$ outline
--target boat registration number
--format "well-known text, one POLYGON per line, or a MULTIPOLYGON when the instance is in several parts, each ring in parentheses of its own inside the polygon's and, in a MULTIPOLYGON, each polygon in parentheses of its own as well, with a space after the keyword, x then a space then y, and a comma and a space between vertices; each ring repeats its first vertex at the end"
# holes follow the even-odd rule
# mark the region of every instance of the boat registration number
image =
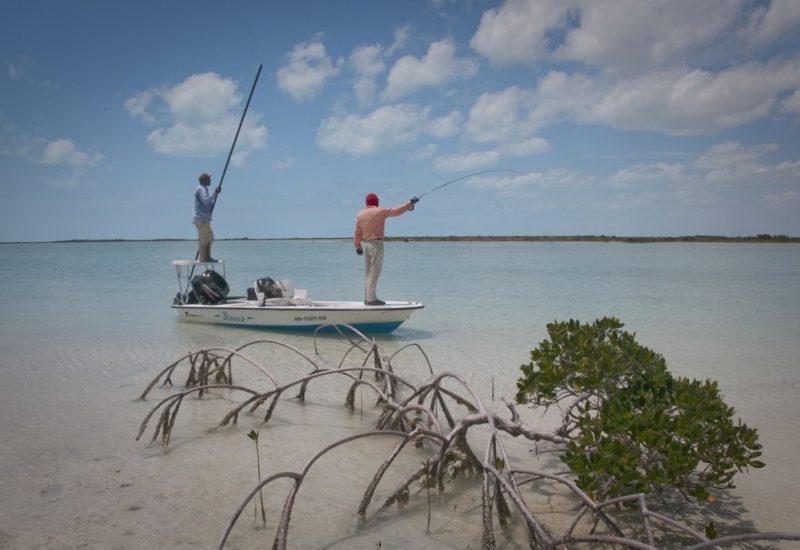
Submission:
POLYGON ((243 323, 247 321, 246 320, 245 316, 241 315, 237 315, 229 314, 226 312, 222 312, 222 320, 225 322, 243 323))
POLYGON ((299 322, 320 321, 326 321, 328 316, 322 315, 310 315, 308 316, 295 316, 294 318, 295 322, 299 322))

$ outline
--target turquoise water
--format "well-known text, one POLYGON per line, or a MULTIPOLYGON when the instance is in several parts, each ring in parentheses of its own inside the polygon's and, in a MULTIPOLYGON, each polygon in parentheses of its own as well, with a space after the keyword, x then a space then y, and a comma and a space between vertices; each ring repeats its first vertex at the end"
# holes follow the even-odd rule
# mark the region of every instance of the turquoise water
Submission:
MULTIPOLYGON (((606 315, 619 317, 644 343, 664 355, 674 370, 688 375, 750 380, 757 366, 759 380, 778 381, 796 374, 800 335, 800 246, 790 245, 706 244, 499 243, 387 243, 386 262, 378 293, 386 299, 421 300, 427 308, 417 313, 388 339, 413 340, 432 348, 443 371, 457 365, 471 375, 515 376, 514 369, 527 358, 528 351, 544 337, 547 322, 575 318, 587 322, 606 315)), ((151 339, 181 349, 201 335, 222 340, 241 337, 241 329, 186 327, 178 323, 168 306, 178 287, 170 260, 193 257, 193 242, 137 243, 12 244, 0 246, 0 260, 10 268, 6 284, 0 286, 5 322, 0 342, 7 353, 50 346, 87 348, 151 339)), ((260 276, 289 279, 318 299, 361 300, 363 266, 347 241, 237 241, 216 243, 215 253, 225 259, 232 294, 241 294, 260 276)))
MULTIPOLYGON (((545 334, 547 322, 575 318, 587 322, 606 315, 619 317, 641 342, 664 355, 673 373, 692 377, 718 379, 729 404, 762 434, 768 470, 750 473, 738 484, 744 507, 760 530, 798 530, 800 471, 794 462, 800 450, 800 406, 796 399, 800 384, 800 246, 735 244, 505 243, 393 243, 386 243, 386 261, 377 294, 384 299, 417 300, 426 305, 393 334, 378 338, 391 348, 413 341, 423 346, 436 371, 455 371, 486 395, 493 384, 498 397, 512 398, 519 366, 545 334), (782 504, 768 504, 773 496, 782 504)), ((37 508, 50 486, 77 498, 59 461, 97 460, 109 453, 117 461, 137 463, 154 453, 128 436, 137 429, 144 409, 124 409, 156 372, 187 351, 205 345, 234 346, 265 335, 260 331, 181 324, 168 306, 178 288, 171 260, 194 258, 193 242, 145 243, 0 244, 0 260, 7 270, 0 292, 4 322, 0 339, 0 424, 5 444, 0 457, 0 493, 35 495, 16 502, 0 524, 0 540, 24 540, 10 518, 37 508), (42 470, 61 481, 42 481, 42 470)), ((214 243, 214 256, 225 259, 232 294, 241 294, 259 276, 288 279, 317 299, 361 300, 362 262, 347 241, 238 241, 214 243)), ((309 347, 309 335, 270 334, 299 347, 309 347)))

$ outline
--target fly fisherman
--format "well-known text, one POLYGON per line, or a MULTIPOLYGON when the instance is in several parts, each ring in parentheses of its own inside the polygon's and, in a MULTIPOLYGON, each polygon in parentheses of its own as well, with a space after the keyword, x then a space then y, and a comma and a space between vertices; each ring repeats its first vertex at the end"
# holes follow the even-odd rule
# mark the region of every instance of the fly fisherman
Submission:
POLYGON ((198 261, 205 262, 217 262, 211 256, 211 246, 213 242, 214 235, 210 224, 212 211, 217 197, 221 190, 221 186, 217 186, 213 194, 210 194, 208 190, 211 182, 211 175, 204 173, 198 177, 199 184, 196 189, 194 195, 194 213, 193 222, 197 228, 198 236, 198 261))
POLYGON ((376 293, 377 283, 382 269, 383 259, 383 243, 385 222, 388 217, 398 216, 414 208, 419 199, 415 196, 405 203, 392 208, 383 208, 379 206, 379 197, 373 193, 369 193, 365 199, 366 207, 357 213, 354 234, 354 242, 355 250, 358 255, 364 255, 365 263, 365 297, 364 304, 372 306, 386 305, 384 301, 378 299, 376 293))

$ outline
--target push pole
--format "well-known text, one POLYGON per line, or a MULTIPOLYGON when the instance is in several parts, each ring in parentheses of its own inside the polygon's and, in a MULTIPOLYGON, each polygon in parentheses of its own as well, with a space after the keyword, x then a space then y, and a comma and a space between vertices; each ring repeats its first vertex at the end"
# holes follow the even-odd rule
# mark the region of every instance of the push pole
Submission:
MULTIPOLYGON (((252 86, 243 112, 227 159, 223 171, 220 181, 217 186, 220 190, 230 161, 244 120, 257 83, 262 69, 262 64, 260 64, 252 86)), ((215 198, 210 211, 213 212, 218 195, 215 198)))

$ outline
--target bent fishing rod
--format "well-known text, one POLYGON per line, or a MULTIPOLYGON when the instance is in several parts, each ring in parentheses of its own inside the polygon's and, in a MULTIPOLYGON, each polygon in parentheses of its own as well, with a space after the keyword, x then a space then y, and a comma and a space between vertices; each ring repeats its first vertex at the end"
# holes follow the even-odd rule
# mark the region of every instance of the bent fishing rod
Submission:
MULTIPOLYGON (((245 106, 231 147, 217 188, 221 190, 222 184, 235 147, 251 100, 262 69, 262 63, 259 66, 245 106)), ((214 199, 211 208, 212 214, 214 209, 218 195, 214 199)))
POLYGON ((426 192, 416 196, 417 199, 420 199, 426 195, 445 187, 451 184, 484 174, 502 172, 508 172, 520 175, 527 175, 526 173, 518 170, 510 169, 492 169, 488 170, 485 170, 473 173, 450 180, 435 187, 426 192))

